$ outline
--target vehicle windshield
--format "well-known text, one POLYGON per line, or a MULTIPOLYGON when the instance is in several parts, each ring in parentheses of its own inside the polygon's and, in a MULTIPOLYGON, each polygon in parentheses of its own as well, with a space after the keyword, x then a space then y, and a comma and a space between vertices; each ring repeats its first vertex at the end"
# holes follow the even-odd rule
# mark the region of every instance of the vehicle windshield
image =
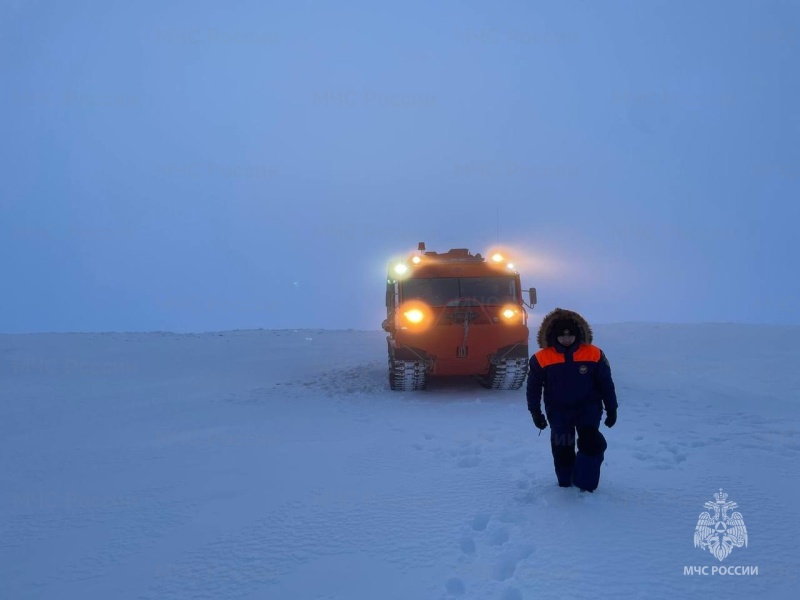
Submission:
POLYGON ((404 301, 415 299, 426 303, 431 306, 466 306, 489 305, 518 304, 518 298, 516 281, 515 277, 493 277, 445 278, 419 278, 409 279, 402 282, 402 297, 404 301))

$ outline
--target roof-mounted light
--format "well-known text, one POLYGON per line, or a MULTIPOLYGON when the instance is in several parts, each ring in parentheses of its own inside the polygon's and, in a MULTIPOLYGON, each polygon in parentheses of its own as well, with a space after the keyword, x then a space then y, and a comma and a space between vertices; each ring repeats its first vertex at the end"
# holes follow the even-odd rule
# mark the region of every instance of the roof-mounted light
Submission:
POLYGON ((498 263, 503 262, 504 258, 502 254, 498 253, 494 253, 491 257, 493 261, 498 263))

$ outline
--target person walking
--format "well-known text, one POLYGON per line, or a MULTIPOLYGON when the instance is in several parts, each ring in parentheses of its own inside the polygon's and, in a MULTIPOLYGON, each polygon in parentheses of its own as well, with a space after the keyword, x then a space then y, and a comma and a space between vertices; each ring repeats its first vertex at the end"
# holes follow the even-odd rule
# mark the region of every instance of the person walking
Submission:
POLYGON ((560 487, 577 486, 581 491, 592 492, 599 486, 600 469, 608 443, 599 429, 604 409, 606 413, 605 425, 610 428, 616 423, 618 404, 609 362, 601 349, 592 345, 593 333, 587 321, 577 312, 557 307, 545 317, 539 329, 537 339, 540 350, 531 357, 526 391, 527 405, 536 427, 541 430, 551 427, 551 447, 557 480, 560 487), (544 415, 541 406, 542 395, 544 399, 544 415))

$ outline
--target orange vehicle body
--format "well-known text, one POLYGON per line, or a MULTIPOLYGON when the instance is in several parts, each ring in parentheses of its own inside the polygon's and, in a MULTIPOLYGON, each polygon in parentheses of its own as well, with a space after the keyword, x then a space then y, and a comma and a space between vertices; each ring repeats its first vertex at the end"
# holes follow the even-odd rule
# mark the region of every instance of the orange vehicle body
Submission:
POLYGON ((519 273, 504 261, 485 260, 480 254, 471 255, 467 249, 454 249, 442 254, 424 251, 424 244, 420 244, 421 251, 402 263, 405 272, 398 274, 390 263, 387 279, 386 301, 387 317, 382 326, 387 332, 390 386, 394 389, 424 389, 426 375, 471 375, 480 377, 488 387, 518 389, 527 371, 529 332, 519 273), (414 369, 418 380, 413 381, 408 369, 414 369), (504 373, 511 373, 502 382, 504 373))

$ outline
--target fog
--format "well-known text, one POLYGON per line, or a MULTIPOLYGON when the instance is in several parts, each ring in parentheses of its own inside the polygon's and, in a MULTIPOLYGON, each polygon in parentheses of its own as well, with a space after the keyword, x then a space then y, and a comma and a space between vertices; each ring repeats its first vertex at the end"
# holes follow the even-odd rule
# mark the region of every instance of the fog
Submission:
POLYGON ((215 3, 203 1, 161 3, 5 2, 0 10, 0 66, 4 80, 0 103, 0 255, 3 259, 0 332, 203 330, 247 328, 378 329, 383 318, 386 263, 425 242, 429 250, 505 248, 521 271, 524 284, 540 291, 534 318, 558 305, 581 311, 592 321, 800 323, 797 233, 800 191, 800 6, 795 2, 571 2, 553 3, 454 1, 392 3, 312 1, 215 3))

